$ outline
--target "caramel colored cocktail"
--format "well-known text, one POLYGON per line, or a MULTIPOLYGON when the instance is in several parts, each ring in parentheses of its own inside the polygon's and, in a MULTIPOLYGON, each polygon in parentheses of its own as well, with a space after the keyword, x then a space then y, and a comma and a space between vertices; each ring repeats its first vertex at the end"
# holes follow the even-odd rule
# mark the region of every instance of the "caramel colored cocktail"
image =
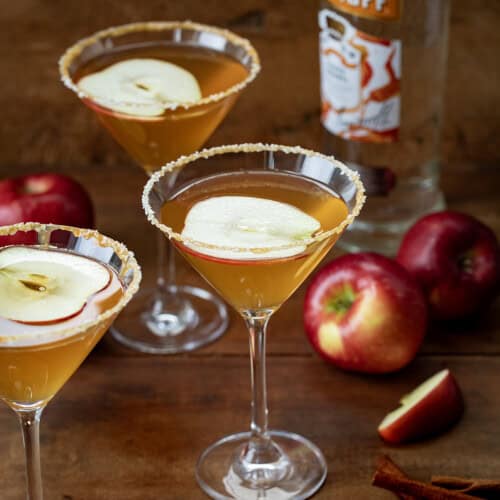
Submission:
POLYGON ((298 147, 260 144, 241 144, 211 148, 167 164, 152 176, 144 190, 143 203, 148 219, 165 234, 192 265, 241 315, 249 331, 251 363, 252 412, 250 431, 223 437, 203 452, 196 467, 196 477, 201 488, 212 498, 255 499, 259 498, 306 499, 321 487, 327 473, 326 462, 320 450, 306 438, 293 433, 268 429, 268 418, 265 355, 265 342, 268 322, 272 315, 305 280, 358 214, 364 202, 364 190, 358 175, 333 158, 298 147))
MULTIPOLYGON (((255 253, 254 258, 238 259, 237 253, 231 260, 205 254, 189 247, 181 242, 175 242, 176 246, 199 273, 238 311, 261 309, 275 310, 289 297, 317 265, 334 243, 339 235, 335 234, 331 238, 306 246, 298 254, 279 258, 270 257, 265 253, 255 253)), ((181 232, 189 209, 197 202, 210 197, 230 195, 235 196, 250 196, 278 201, 297 207, 319 221, 323 230, 327 231, 333 229, 345 219, 348 213, 347 204, 333 191, 311 179, 290 173, 267 171, 249 171, 211 176, 201 179, 173 196, 162 208, 162 222, 177 232, 181 232)))
MULTIPOLYGON (((27 406, 49 401, 68 380, 109 327, 112 321, 111 317, 85 328, 85 324, 91 322, 107 311, 115 308, 123 297, 124 289, 115 271, 108 267, 111 277, 111 283, 102 291, 91 297, 82 311, 72 318, 45 325, 35 325, 17 322, 0 317, 0 398, 14 406, 27 406), (65 330, 84 327, 82 332, 68 337, 60 332, 65 330)), ((59 249, 52 251, 61 253, 59 249)), ((29 284, 34 285, 36 280, 29 284)))
MULTIPOLYGON (((147 173, 151 173, 168 161, 192 152, 201 146, 219 124, 233 105, 238 94, 234 93, 221 103, 208 102, 192 108, 179 107, 165 110, 161 115, 152 117, 136 116, 114 111, 95 103, 89 98, 84 99, 85 104, 94 110, 101 122, 124 148, 147 173)), ((146 44, 139 44, 112 50, 92 59, 77 69, 73 78, 78 86, 79 79, 122 61, 138 58, 149 58, 166 61, 181 67, 192 73, 197 80, 204 98, 221 93, 245 80, 249 74, 248 68, 234 58, 218 51, 198 46, 152 43, 146 44)))
POLYGON ((95 231, 48 224, 27 223, 0 227, 0 236, 19 236, 25 241, 27 232, 35 237, 36 244, 4 246, 0 248, 0 398, 16 412, 22 428, 26 459, 27 487, 27 500, 43 500, 39 443, 39 423, 44 408, 77 369, 106 331, 119 313, 137 292, 141 278, 141 272, 133 254, 123 245, 95 231))
MULTIPOLYGON (((193 152, 200 148, 223 120, 238 98, 260 71, 259 56, 249 41, 225 29, 186 21, 159 21, 134 23, 108 28, 79 41, 69 48, 61 58, 59 66, 63 83, 78 95, 82 102, 93 111, 99 120, 115 139, 148 175, 166 163, 193 152)), ((171 252, 165 255, 165 240, 159 232, 156 284, 146 284, 128 309, 117 319, 111 331, 115 339, 133 349, 144 352, 161 354, 191 351, 220 337, 226 329, 229 320, 225 304, 214 294, 197 286, 176 284, 175 260, 171 252)))

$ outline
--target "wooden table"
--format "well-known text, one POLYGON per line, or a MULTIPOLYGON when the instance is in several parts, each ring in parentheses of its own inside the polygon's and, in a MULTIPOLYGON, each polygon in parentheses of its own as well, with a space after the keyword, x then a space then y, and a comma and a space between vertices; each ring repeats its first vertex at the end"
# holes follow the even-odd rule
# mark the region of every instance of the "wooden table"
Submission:
MULTIPOLYGON (((154 232, 146 224, 138 201, 145 177, 94 122, 89 113, 57 82, 56 57, 73 39, 99 28, 136 19, 190 17, 231 27, 252 38, 261 54, 265 70, 213 137, 210 144, 262 139, 319 148, 315 10, 309 6, 302 17, 303 0, 275 2, 245 0, 228 6, 222 2, 151 2, 148 10, 141 2, 80 2, 73 11, 61 0, 43 4, 30 0, 18 1, 4 13, 9 40, 24 40, 16 54, 0 42, 4 76, 10 74, 0 98, 3 115, 0 155, 0 177, 47 168, 72 175, 86 185, 95 200, 99 229, 134 248, 144 268, 147 283, 154 273, 154 232), (282 74, 290 75, 288 88, 282 88, 282 74), (311 71, 296 70, 309 63, 311 71)), ((271 323, 268 346, 270 425, 300 433, 317 443, 325 453, 329 468, 328 480, 316 499, 391 499, 392 495, 369 486, 375 457, 387 452, 413 476, 424 479, 433 474, 500 477, 500 301, 474 324, 464 325, 460 331, 434 327, 417 359, 400 374, 372 377, 344 373, 324 363, 311 351, 302 329, 301 315, 304 286, 280 310, 271 323), (386 412, 395 407, 400 396, 444 366, 452 368, 464 392, 467 408, 463 421, 450 432, 434 440, 399 448, 383 445, 375 429, 386 412)), ((194 465, 201 451, 222 435, 246 429, 249 422, 249 370, 247 338, 242 321, 232 313, 230 329, 220 341, 193 354, 173 357, 143 356, 120 347, 108 335, 48 407, 42 423, 42 453, 46 498, 50 500, 143 500, 163 498, 185 500, 205 499, 194 480, 194 465)), ((445 130, 447 164, 442 181, 450 207, 476 215, 500 233, 499 204, 500 171, 492 166, 498 158, 498 131, 494 132, 495 107, 488 113, 484 101, 467 101, 462 114, 452 105, 445 130)), ((0 410, 0 497, 4 500, 19 500, 24 494, 24 462, 20 433, 13 413, 3 406, 0 410)), ((460 62, 476 60, 460 43, 463 35, 478 29, 457 13, 451 31, 462 51, 452 53, 454 78, 465 74, 460 62)), ((481 22, 485 32, 498 22, 498 9, 492 6, 481 22)), ((201 284, 201 280, 180 261, 180 281, 201 284)), ((474 45, 473 49, 494 61, 492 52, 474 45)), ((477 83, 487 93, 493 84, 485 79, 477 83)), ((449 89, 458 95, 459 82, 452 81, 449 89)), ((498 40, 498 30, 489 30, 491 39, 498 40)), ((456 1, 465 10, 466 2, 456 1)))

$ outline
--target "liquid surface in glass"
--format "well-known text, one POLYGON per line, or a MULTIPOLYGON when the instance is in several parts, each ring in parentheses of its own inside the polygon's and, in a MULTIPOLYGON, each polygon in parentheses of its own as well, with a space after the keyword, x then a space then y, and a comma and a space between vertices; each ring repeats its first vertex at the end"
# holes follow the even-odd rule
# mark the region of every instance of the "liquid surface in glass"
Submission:
MULTIPOLYGON (((108 328, 113 318, 104 321, 92 326, 75 335, 61 336, 62 332, 76 328, 95 319, 102 313, 118 304, 124 294, 124 288, 115 271, 110 267, 100 263, 110 272, 110 281, 106 287, 88 298, 83 308, 72 317, 47 324, 30 324, 10 320, 0 316, 0 398, 18 405, 29 405, 48 400, 57 392, 78 367, 108 328)), ((60 250, 43 248, 44 250, 62 253, 68 253, 60 250)), ((72 253, 82 259, 90 258, 72 253)))
MULTIPOLYGON (((256 259, 221 258, 213 255, 202 254, 202 250, 190 248, 181 242, 172 240, 176 246, 199 273, 218 290, 221 295, 239 311, 275 310, 287 299, 304 280, 333 245, 340 235, 336 234, 321 241, 310 244, 297 254, 281 258, 268 258, 265 253, 256 254, 256 259)), ((174 194, 170 200, 162 207, 161 221, 178 233, 182 232, 186 218, 191 208, 200 201, 219 196, 243 196, 267 199, 291 205, 319 221, 322 231, 327 231, 336 227, 348 216, 348 210, 346 204, 337 194, 326 186, 309 178, 291 173, 266 171, 242 171, 226 174, 218 174, 196 181, 174 194)))
MULTIPOLYGON (((188 108, 167 109, 162 115, 153 117, 140 117, 112 111, 86 99, 85 103, 95 111, 101 121, 114 137, 147 172, 151 172, 171 160, 199 149, 226 115, 236 98, 236 93, 218 101, 188 108)), ((231 87, 245 80, 249 72, 245 66, 232 57, 217 51, 202 47, 158 42, 116 48, 95 57, 77 69, 73 78, 76 83, 85 76, 102 70, 118 62, 136 58, 149 58, 161 60, 177 65, 192 73, 197 80, 203 97, 226 91, 231 87)))

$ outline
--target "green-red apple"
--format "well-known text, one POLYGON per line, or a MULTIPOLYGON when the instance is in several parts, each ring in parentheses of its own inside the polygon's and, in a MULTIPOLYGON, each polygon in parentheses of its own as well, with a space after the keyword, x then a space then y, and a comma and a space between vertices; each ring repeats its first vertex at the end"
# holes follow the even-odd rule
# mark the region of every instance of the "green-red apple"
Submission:
POLYGON ((384 373, 396 371, 408 364, 415 356, 425 335, 427 324, 427 308, 424 296, 418 285, 404 268, 389 258, 373 253, 348 254, 336 259, 325 266, 315 275, 307 290, 304 307, 304 324, 307 335, 314 348, 323 358, 344 369, 369 373, 384 373))

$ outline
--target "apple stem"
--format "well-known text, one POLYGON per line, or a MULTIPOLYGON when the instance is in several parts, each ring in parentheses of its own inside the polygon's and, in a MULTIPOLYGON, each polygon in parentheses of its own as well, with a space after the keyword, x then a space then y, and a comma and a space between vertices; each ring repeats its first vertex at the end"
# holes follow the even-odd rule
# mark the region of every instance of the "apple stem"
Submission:
POLYGON ((467 273, 471 273, 473 269, 473 264, 474 258, 473 253, 472 251, 468 251, 460 256, 458 260, 458 266, 460 270, 462 270, 467 273))
POLYGON ((30 410, 16 410, 22 430, 26 461, 27 495, 27 500, 43 500, 42 478, 41 474, 40 453, 39 425, 43 407, 30 410))
POLYGON ((330 313, 343 314, 347 312, 355 301, 356 299, 356 294, 353 288, 349 285, 345 285, 339 292, 335 294, 333 298, 327 302, 326 307, 327 312, 330 313))

